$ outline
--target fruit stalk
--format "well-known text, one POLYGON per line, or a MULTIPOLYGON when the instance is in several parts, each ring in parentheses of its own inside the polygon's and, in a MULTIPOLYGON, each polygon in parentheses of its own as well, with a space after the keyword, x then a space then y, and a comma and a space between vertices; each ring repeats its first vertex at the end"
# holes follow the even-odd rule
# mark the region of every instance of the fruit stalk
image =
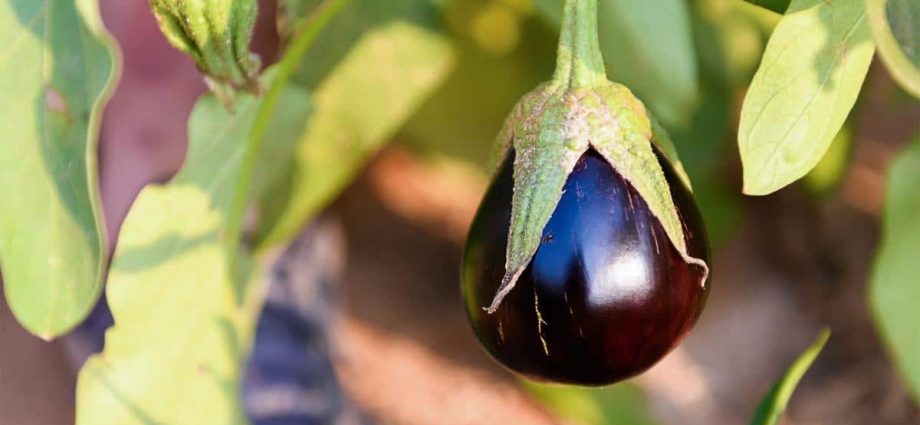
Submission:
POLYGON ((593 87, 607 82, 605 67, 599 44, 597 22, 597 0, 566 0, 564 8, 559 44, 557 54, 557 64, 553 78, 553 82, 568 89, 593 87))

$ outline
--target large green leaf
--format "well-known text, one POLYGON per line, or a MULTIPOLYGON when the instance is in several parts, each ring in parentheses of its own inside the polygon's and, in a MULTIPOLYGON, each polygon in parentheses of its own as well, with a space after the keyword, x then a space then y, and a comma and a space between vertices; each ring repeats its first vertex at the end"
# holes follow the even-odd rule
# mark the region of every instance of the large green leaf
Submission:
MULTIPOLYGON (((257 119, 265 119, 259 112, 266 103, 250 96, 239 97, 233 116, 212 95, 200 99, 189 120, 190 149, 183 169, 167 185, 146 187, 140 194, 125 220, 109 275, 107 295, 116 325, 106 333, 105 351, 89 360, 79 375, 77 424, 163 424, 245 423, 237 400, 243 360, 248 352, 261 299, 259 286, 246 283, 261 276, 253 271, 250 257, 240 252, 238 227, 242 213, 239 202, 245 160, 257 119)), ((291 85, 277 97, 275 109, 285 113, 273 116, 263 138, 296 141, 296 129, 302 127, 310 101, 304 89, 291 85)))
POLYGON ((96 147, 101 114, 119 74, 120 58, 116 44, 103 27, 95 0, 0 0, 0 118, 0 197, 7 203, 0 213, 0 255, 7 299, 13 312, 25 328, 42 338, 49 339, 66 332, 86 316, 97 300, 100 290, 106 252, 104 229, 99 202, 96 147))
POLYGON ((893 163, 889 176, 883 224, 883 240, 871 277, 871 303, 877 324, 886 343, 890 354, 916 399, 920 400, 920 310, 916 305, 920 297, 920 283, 917 272, 917 254, 920 250, 920 223, 917 219, 920 211, 920 135, 910 147, 893 163))
POLYGON ((760 403, 751 421, 751 425, 775 425, 779 423, 780 419, 788 404, 795 389, 805 374, 818 356, 830 337, 830 332, 827 328, 820 332, 815 342, 804 351, 792 364, 786 372, 777 382, 760 403))
POLYGON ((438 16, 436 9, 425 0, 405 0, 382 2, 359 0, 353 4, 317 43, 318 48, 305 57, 305 69, 297 78, 314 89, 315 109, 290 163, 279 163, 278 167, 288 167, 290 177, 275 187, 261 202, 261 235, 263 245, 289 241, 319 208, 323 207, 344 188, 370 156, 378 150, 433 91, 452 68, 452 51, 447 38, 432 27, 438 16), (337 45, 345 51, 334 50, 337 45))
POLYGON ((572 425, 653 425, 657 423, 650 414, 647 401, 640 389, 631 383, 624 383, 605 388, 592 388, 541 384, 528 381, 521 381, 525 389, 539 401, 572 425))
POLYGON ((871 28, 882 59, 895 79, 903 88, 911 93, 916 97, 920 98, 920 2, 913 0, 865 0, 867 13, 871 28))
POLYGON ((824 155, 855 103, 873 55, 874 47, 862 2, 842 0, 793 0, 787 12, 775 29, 769 41, 760 66, 751 84, 743 103, 738 134, 739 147, 744 168, 744 192, 753 195, 764 195, 780 189, 808 173, 824 155))
MULTIPOLYGON (((698 72, 687 4, 682 0, 607 0, 599 3, 598 18, 599 36, 607 70, 612 80, 622 83, 631 89, 663 123, 670 125, 686 122, 692 112, 697 96, 698 72)), ((557 26, 561 22, 562 0, 536 0, 535 4, 540 12, 557 26)))
POLYGON ((307 91, 289 83, 295 67, 321 30, 350 0, 330 0, 301 30, 277 67, 262 74, 269 90, 259 99, 244 95, 235 106, 236 114, 231 114, 212 97, 202 98, 194 109, 189 124, 190 150, 184 167, 167 185, 144 188, 124 223, 111 271, 107 295, 116 325, 107 332, 104 352, 89 359, 79 374, 77 393, 77 423, 83 425, 245 423, 246 419, 238 402, 243 362, 249 351, 262 295, 261 285, 249 283, 263 281, 263 277, 241 246, 243 219, 248 203, 265 184, 253 180, 253 173, 265 170, 269 154, 281 152, 295 142, 311 105, 307 91))

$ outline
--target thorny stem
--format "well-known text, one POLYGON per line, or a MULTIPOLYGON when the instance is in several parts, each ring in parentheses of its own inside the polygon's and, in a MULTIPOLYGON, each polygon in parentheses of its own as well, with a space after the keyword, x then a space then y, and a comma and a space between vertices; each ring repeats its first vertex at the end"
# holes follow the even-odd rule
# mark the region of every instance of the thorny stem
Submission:
POLYGON ((597 0, 566 0, 564 8, 557 58, 557 64, 553 79, 553 83, 569 89, 590 87, 607 82, 606 73, 598 39, 597 12, 597 0))

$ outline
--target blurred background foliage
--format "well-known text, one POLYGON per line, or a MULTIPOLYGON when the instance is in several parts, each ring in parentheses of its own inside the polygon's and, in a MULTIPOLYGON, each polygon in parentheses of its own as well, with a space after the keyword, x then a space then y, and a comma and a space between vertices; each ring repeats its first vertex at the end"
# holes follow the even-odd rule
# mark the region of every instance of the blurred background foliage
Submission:
MULTIPOLYGON (((352 0, 318 35, 314 43, 294 65, 287 90, 303 92, 303 99, 278 117, 307 116, 306 123, 280 140, 266 141, 259 149, 251 193, 244 184, 226 182, 220 199, 253 199, 257 217, 240 244, 231 240, 228 252, 239 246, 252 249, 257 256, 292 240, 305 224, 336 200, 388 144, 432 169, 451 170, 463 181, 456 186, 472 192, 482 189, 492 170, 494 138, 516 100, 552 75, 562 0, 352 0)), ((735 141, 742 101, 772 32, 788 2, 780 0, 601 0, 600 39, 610 79, 628 85, 670 132, 691 181, 716 255, 737 233, 738 226, 764 206, 741 197, 741 166, 735 141)), ((884 240, 870 290, 874 310, 883 328, 881 333, 915 393, 920 381, 920 344, 916 303, 916 212, 918 140, 893 170, 887 210, 883 218, 884 240)), ((560 417, 579 425, 649 425, 657 423, 643 389, 635 381, 599 390, 520 382, 520 386, 560 417)), ((874 104, 914 105, 916 101, 899 89, 890 87, 864 93, 823 159, 792 191, 814 209, 836 195, 856 155, 865 103, 872 94, 884 99, 874 104)), ((286 49, 297 44, 322 0, 278 0, 279 55, 262 58, 266 65, 284 59, 286 49)), ((824 335, 777 385, 767 402, 773 403, 757 424, 775 423, 796 382, 827 339, 824 335)), ((152 286, 177 281, 151 269, 146 290, 163 300, 197 301, 176 285, 152 286)), ((908 18, 897 21, 895 39, 901 40, 920 19, 910 0, 888 0, 908 18)), ((165 233, 182 218, 173 211, 157 212, 164 229, 150 228, 147 222, 131 222, 122 232, 165 233)), ((156 335, 169 339, 169 309, 151 311, 144 318, 156 335)), ((209 124, 225 122, 241 134, 251 129, 209 106, 209 124)), ((202 168, 202 181, 223 172, 239 173, 235 161, 202 168)), ((224 405, 238 394, 222 390, 200 396, 224 405)), ((462 240, 464 217, 445 231, 454 244, 462 240)), ((159 249, 164 265, 185 254, 159 249)), ((142 331, 124 337, 140 347, 147 342, 142 331)), ((230 225, 241 226, 243 211, 235 204, 230 225)), ((242 367, 243 359, 233 357, 226 368, 242 367)), ((123 286, 137 301, 140 288, 123 286)), ((118 265, 124 253, 116 250, 114 264, 118 265)), ((206 330, 205 341, 221 330, 206 330)), ((154 391, 147 395, 152 404, 158 400, 154 391)), ((454 287, 456 282, 434 282, 438 285, 454 287)), ((200 207, 213 208, 214 197, 200 207)), ((223 241, 223 233, 216 230, 214 238, 223 241)), ((897 78, 912 81, 909 72, 897 78)), ((472 204, 458 209, 471 212, 472 204)))

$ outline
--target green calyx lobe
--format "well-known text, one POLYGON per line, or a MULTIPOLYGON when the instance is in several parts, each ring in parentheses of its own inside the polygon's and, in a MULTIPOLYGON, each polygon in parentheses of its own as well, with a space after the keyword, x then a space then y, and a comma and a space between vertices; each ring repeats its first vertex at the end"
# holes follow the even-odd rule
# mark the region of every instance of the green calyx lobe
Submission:
POLYGON ((211 90, 222 103, 229 107, 233 100, 235 91, 241 89, 257 94, 260 90, 257 77, 261 62, 257 56, 249 51, 249 45, 258 11, 257 0, 150 0, 152 9, 162 32, 172 46, 191 57, 200 71, 206 75, 205 80, 211 90))
MULTIPOLYGON (((512 146, 515 150, 514 189, 504 277, 487 312, 494 313, 528 265, 540 244, 543 230, 561 198, 564 185, 579 158, 592 147, 603 156, 619 174, 632 184, 661 223, 671 241, 687 263, 696 265, 704 269, 701 286, 707 281, 709 268, 705 262, 688 254, 683 228, 662 169, 658 162, 652 144, 656 144, 668 160, 676 162, 675 151, 663 129, 650 117, 643 104, 624 86, 607 79, 597 35, 597 0, 566 0, 557 58, 557 66, 552 80, 539 86, 521 99, 513 109, 498 137, 497 143, 502 158, 512 146)), ((686 174, 680 177, 687 183, 686 174)))

